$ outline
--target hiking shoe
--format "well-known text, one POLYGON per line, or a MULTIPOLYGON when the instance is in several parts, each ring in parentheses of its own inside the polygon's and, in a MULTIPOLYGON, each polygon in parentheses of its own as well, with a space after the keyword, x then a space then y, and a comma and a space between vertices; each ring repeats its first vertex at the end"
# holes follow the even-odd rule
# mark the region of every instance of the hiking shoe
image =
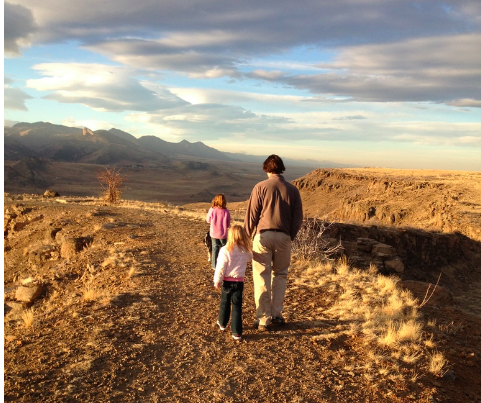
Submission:
POLYGON ((285 319, 282 317, 273 317, 271 322, 273 325, 280 326, 284 326, 286 323, 285 319))
POLYGON ((220 330, 223 331, 225 330, 225 327, 222 326, 219 321, 217 321, 217 325, 218 325, 220 330))
POLYGON ((240 335, 233 334, 232 337, 235 341, 240 341, 242 340, 242 336, 240 335))

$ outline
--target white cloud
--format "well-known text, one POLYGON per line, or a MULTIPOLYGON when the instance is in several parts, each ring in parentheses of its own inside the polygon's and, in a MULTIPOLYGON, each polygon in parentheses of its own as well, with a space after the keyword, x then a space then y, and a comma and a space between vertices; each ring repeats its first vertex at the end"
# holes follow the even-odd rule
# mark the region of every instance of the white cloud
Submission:
POLYGON ((469 99, 459 99, 449 102, 446 103, 449 105, 459 107, 468 107, 481 108, 481 100, 469 99))
POLYGON ((362 110, 340 111, 282 112, 267 114, 255 113, 242 108, 217 104, 196 104, 160 111, 129 115, 126 120, 133 122, 149 123, 158 127, 160 132, 166 132, 179 138, 193 139, 200 138, 204 141, 217 140, 228 137, 240 137, 252 141, 259 140, 298 145, 304 141, 365 142, 383 143, 382 142, 453 146, 470 146, 479 147, 481 138, 481 123, 453 123, 438 121, 418 121, 415 116, 398 112, 386 113, 382 110, 376 111, 362 110))
POLYGON ((126 120, 131 121, 154 124, 168 129, 169 133, 188 139, 200 137, 204 140, 217 139, 227 134, 231 136, 245 135, 249 137, 257 137, 261 135, 265 137, 275 136, 277 129, 288 123, 288 119, 280 116, 259 115, 240 107, 217 104, 199 104, 184 106, 150 113, 130 114, 126 120))
POLYGON ((123 111, 127 110, 148 111, 174 107, 187 103, 157 84, 138 80, 134 78, 135 72, 131 69, 122 67, 97 64, 67 63, 45 63, 32 67, 45 77, 38 79, 31 79, 27 81, 27 87, 42 91, 50 91, 46 98, 66 103, 79 103, 100 111, 123 111))
POLYGON ((314 99, 314 97, 308 97, 295 95, 269 94, 248 92, 244 92, 222 89, 183 87, 185 88, 176 87, 170 89, 171 92, 192 104, 206 103, 233 104, 244 104, 256 102, 274 105, 284 105, 284 107, 292 107, 292 105, 310 101, 316 101, 321 102, 327 100, 314 99))

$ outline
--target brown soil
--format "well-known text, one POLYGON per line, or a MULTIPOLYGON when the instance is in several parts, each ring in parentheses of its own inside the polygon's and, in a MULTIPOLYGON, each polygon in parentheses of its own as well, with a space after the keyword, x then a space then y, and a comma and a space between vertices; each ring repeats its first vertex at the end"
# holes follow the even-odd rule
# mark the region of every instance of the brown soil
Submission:
MULTIPOLYGON (((312 288, 292 287, 292 279, 301 274, 295 266, 292 270, 286 300, 287 326, 268 333, 260 333, 253 329, 254 310, 251 277, 248 273, 244 297, 244 340, 240 343, 233 341, 228 330, 221 332, 215 324, 220 294, 212 285, 212 273, 201 237, 208 227, 203 218, 204 213, 188 215, 160 205, 132 204, 115 207, 102 206, 98 200, 62 203, 36 198, 6 197, 5 202, 6 220, 4 283, 7 303, 13 301, 16 289, 22 281, 30 277, 44 285, 41 297, 33 302, 34 325, 26 328, 18 312, 6 305, 4 327, 4 379, 5 401, 28 402, 376 402, 481 402, 481 318, 455 305, 433 305, 422 308, 426 321, 436 319, 437 327, 432 333, 439 350, 447 356, 449 372, 443 377, 420 373, 418 379, 366 377, 365 370, 356 364, 364 360, 358 347, 363 341, 356 338, 339 337, 323 341, 316 337, 327 332, 335 334, 339 322, 313 317, 312 307, 327 306, 326 294, 312 288), (91 302, 85 299, 87 289, 98 295, 91 302), (68 248, 76 238, 73 250, 68 248)), ((383 369, 393 364, 387 357, 383 369)))

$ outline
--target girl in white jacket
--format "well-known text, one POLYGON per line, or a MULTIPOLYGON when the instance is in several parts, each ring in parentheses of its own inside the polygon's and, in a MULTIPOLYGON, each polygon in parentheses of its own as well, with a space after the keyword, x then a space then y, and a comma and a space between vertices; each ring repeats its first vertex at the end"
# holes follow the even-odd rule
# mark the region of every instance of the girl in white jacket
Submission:
POLYGON ((224 331, 229 320, 232 307, 231 329, 234 340, 240 341, 242 338, 242 299, 245 273, 248 262, 252 260, 252 250, 251 241, 243 227, 241 225, 235 224, 229 228, 226 245, 220 249, 217 261, 214 277, 214 285, 217 289, 222 287, 222 293, 218 319, 217 323, 221 331, 224 331))

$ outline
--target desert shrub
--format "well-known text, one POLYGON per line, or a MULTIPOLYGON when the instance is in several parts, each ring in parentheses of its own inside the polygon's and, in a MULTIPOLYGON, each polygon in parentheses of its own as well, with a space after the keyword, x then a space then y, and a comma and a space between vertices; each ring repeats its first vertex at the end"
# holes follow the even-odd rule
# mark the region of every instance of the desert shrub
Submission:
POLYGON ((301 228, 292 244, 292 252, 295 256, 297 260, 306 262, 309 261, 319 261, 323 259, 331 259, 340 253, 343 249, 340 241, 333 245, 329 239, 325 236, 325 231, 333 224, 316 218, 312 219, 306 218, 303 221, 301 228))
POLYGON ((104 170, 97 173, 97 177, 104 191, 104 197, 106 201, 110 204, 114 204, 119 202, 121 198, 123 184, 126 179, 126 176, 121 174, 120 169, 112 168, 104 168, 104 170))

